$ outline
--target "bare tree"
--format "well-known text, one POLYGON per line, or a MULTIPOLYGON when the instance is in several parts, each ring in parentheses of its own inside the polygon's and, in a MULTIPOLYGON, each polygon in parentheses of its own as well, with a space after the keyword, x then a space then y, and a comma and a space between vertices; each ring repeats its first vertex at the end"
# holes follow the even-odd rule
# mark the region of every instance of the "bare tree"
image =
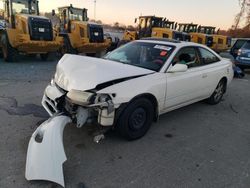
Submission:
POLYGON ((234 25, 233 24, 232 29, 236 30, 238 29, 241 22, 243 19, 245 22, 246 26, 250 25, 250 0, 237 0, 239 1, 240 11, 236 16, 235 18, 234 25))

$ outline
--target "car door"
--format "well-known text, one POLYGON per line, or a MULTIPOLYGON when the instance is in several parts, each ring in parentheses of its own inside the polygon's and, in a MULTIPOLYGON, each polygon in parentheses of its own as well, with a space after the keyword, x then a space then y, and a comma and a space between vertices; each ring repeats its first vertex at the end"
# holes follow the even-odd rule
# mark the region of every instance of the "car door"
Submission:
POLYGON ((187 103, 192 103, 192 101, 198 100, 202 98, 204 93, 203 89, 205 88, 204 80, 206 80, 206 75, 204 74, 202 65, 201 61, 197 47, 185 47, 181 49, 177 53, 173 59, 171 67, 172 66, 177 63, 185 64, 188 66, 188 70, 185 72, 171 73, 167 73, 167 87, 165 105, 165 109, 174 108, 174 107, 183 105, 187 103))
POLYGON ((225 75, 225 70, 227 70, 228 65, 222 62, 223 61, 216 56, 213 52, 207 49, 202 47, 198 47, 199 52, 201 59, 201 65, 202 63, 200 70, 202 72, 203 82, 202 96, 207 97, 209 97, 214 91, 219 82, 222 77, 222 75, 225 75))

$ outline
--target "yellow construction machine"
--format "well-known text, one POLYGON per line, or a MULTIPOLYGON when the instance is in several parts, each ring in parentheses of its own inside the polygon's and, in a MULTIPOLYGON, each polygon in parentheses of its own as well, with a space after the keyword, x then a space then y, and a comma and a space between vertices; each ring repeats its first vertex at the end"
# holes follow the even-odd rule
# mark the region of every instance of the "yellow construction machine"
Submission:
POLYGON ((199 26, 198 28, 198 32, 201 33, 207 34, 212 36, 213 38, 213 43, 211 47, 212 49, 218 53, 228 50, 231 46, 231 37, 226 36, 222 35, 219 34, 219 28, 216 32, 216 27, 208 26, 199 26))
POLYGON ((45 17, 39 15, 39 5, 37 0, 4 0, 4 12, 5 26, 0 28, 0 35, 1 39, 0 46, 2 49, 3 56, 5 61, 9 62, 16 61, 20 53, 29 54, 40 54, 41 60, 46 60, 50 52, 56 52, 60 47, 63 43, 63 39, 55 35, 53 31, 51 20, 45 17))
POLYGON ((60 51, 62 55, 63 54, 68 53, 76 54, 80 53, 84 53, 88 55, 94 55, 98 57, 103 56, 107 49, 111 45, 111 41, 104 38, 103 26, 99 24, 89 22, 87 15, 87 9, 76 8, 71 5, 67 6, 58 8, 59 15, 60 17, 59 36, 62 36, 64 40, 64 44, 60 51))
POLYGON ((198 24, 188 23, 180 23, 179 26, 178 31, 188 33, 191 35, 191 41, 197 43, 201 44, 206 45, 209 47, 212 47, 213 43, 213 37, 209 34, 204 33, 200 33, 198 30, 198 24))
MULTIPOLYGON (((177 27, 177 23, 167 20, 165 19, 167 18, 152 16, 140 16, 139 18, 138 29, 137 31, 127 31, 125 32, 122 40, 121 43, 122 44, 135 40, 143 38, 151 37, 162 38, 166 38, 184 41, 188 41, 191 39, 190 38, 189 34, 177 31, 176 29, 177 27)), ((138 19, 135 19, 135 23, 137 23, 138 19)))

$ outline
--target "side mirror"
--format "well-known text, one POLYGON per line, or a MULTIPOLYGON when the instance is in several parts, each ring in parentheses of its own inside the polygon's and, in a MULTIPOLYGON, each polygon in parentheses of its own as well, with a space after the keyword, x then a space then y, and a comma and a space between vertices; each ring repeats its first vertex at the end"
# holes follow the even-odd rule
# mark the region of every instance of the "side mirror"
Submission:
POLYGON ((176 64, 168 69, 167 73, 173 73, 182 72, 186 72, 188 70, 188 66, 183 64, 177 64, 179 63, 176 64))
POLYGON ((52 16, 55 16, 55 10, 53 8, 52 12, 52 16))

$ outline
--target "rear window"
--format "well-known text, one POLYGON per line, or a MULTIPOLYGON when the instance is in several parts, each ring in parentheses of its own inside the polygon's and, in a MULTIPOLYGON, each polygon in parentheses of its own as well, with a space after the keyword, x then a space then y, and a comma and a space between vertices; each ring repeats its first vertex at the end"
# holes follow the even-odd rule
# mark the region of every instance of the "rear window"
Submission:
POLYGON ((239 49, 249 40, 237 40, 237 41, 234 46, 234 48, 239 49))
POLYGON ((250 49, 250 41, 248 41, 241 47, 245 49, 250 49))

